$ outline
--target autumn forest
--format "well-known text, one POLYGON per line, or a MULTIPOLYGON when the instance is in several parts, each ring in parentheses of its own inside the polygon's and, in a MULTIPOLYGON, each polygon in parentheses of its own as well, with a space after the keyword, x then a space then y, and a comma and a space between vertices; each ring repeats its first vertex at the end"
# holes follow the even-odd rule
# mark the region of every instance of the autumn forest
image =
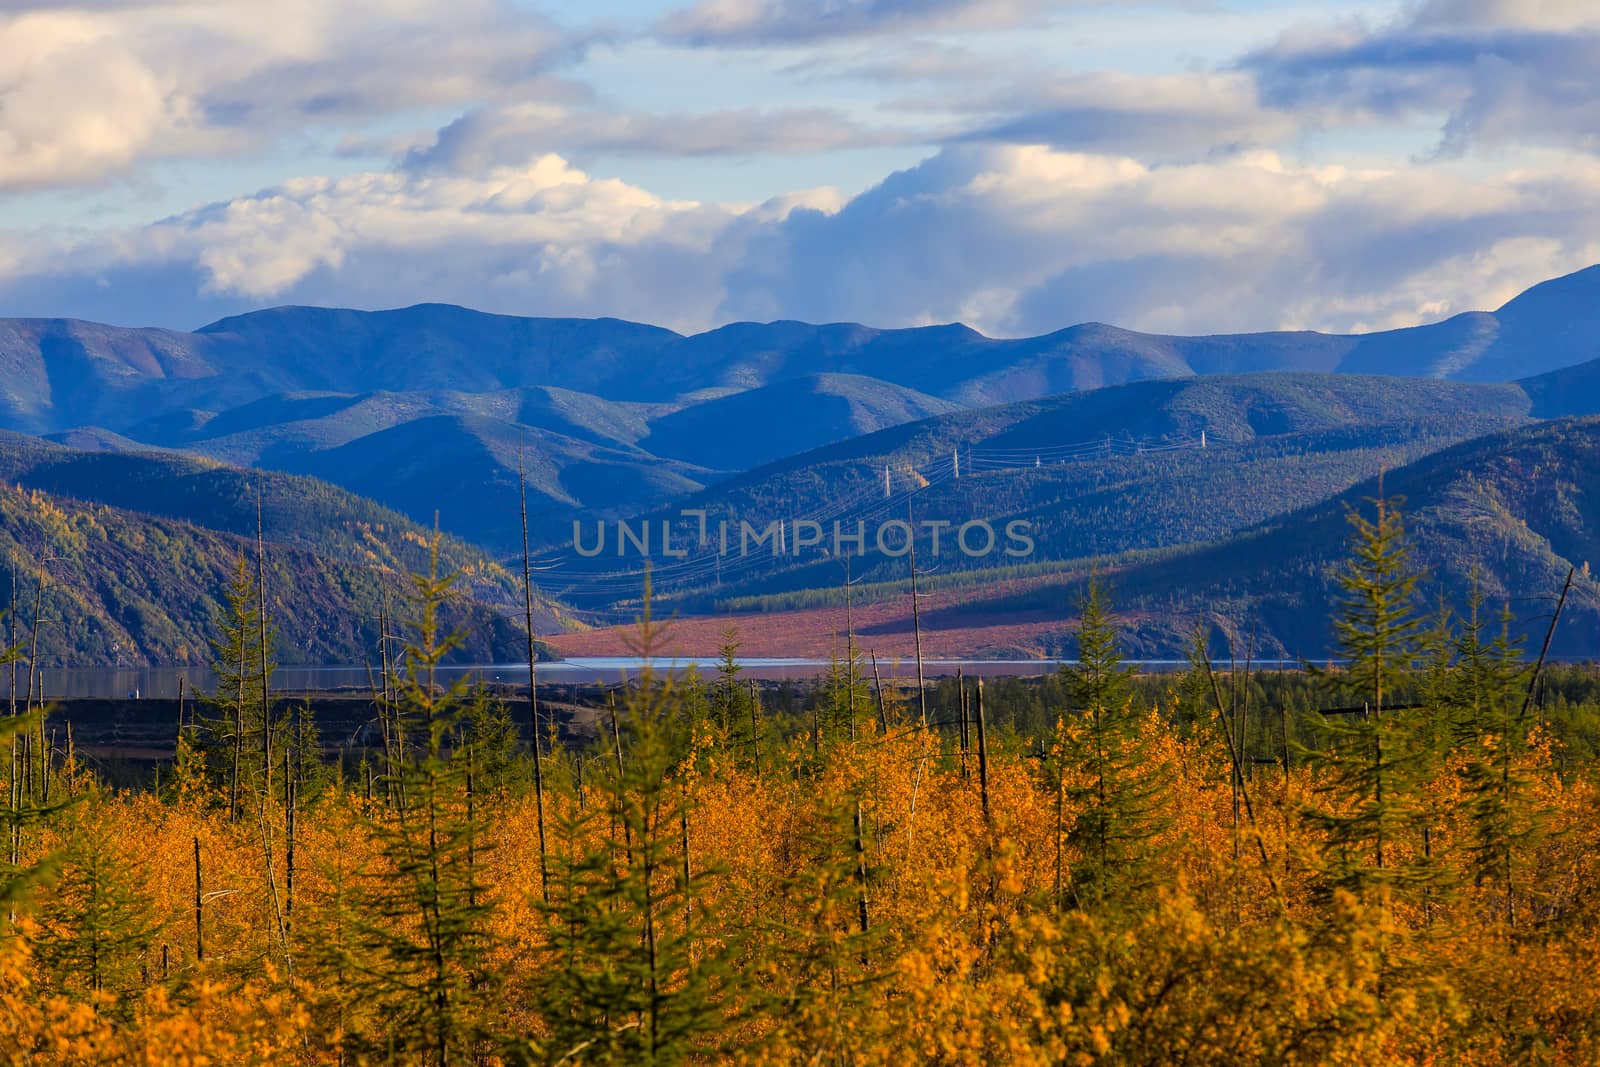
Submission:
MULTIPOLYGON (((539 703, 436 682, 435 671, 462 637, 441 624, 455 581, 437 565, 414 577, 403 637, 374 687, 380 746, 330 755, 311 714, 269 700, 276 633, 243 557, 214 637, 217 689, 192 701, 174 758, 154 784, 116 788, 43 727, 32 701, 4 721, 11 748, 0 995, 0 1054, 12 1064, 1159 1063, 1593 1062, 1600 1054, 1600 898, 1596 897, 1600 760, 1591 744, 1600 715, 1577 668, 1561 668, 1577 696, 1567 700, 1539 655, 1511 638, 1505 604, 1440 605, 1411 561, 1402 513, 1375 501, 1352 524, 1331 664, 1272 673, 1216 658, 1203 628, 1187 671, 1140 677, 1120 660, 1114 580, 1092 582, 1079 610, 1078 659, 1023 701, 1014 687, 947 681, 918 690, 880 684, 853 638, 800 710, 778 711, 741 677, 733 631, 719 670, 686 678, 648 671, 613 689, 587 736, 561 732, 539 703)), ((635 634, 646 657, 667 626, 646 609, 635 634)))

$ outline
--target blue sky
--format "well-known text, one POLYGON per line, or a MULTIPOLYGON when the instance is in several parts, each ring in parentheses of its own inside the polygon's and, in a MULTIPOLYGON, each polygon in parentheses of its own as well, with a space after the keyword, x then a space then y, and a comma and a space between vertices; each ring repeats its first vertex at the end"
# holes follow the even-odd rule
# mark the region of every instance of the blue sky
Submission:
POLYGON ((596 0, 581 6, 481 0, 288 0, 271 6, 234 0, 103 0, 62 7, 40 0, 0 0, 0 249, 0 313, 192 328, 228 313, 281 302, 385 308, 436 299, 517 314, 626 316, 692 331, 739 319, 859 320, 887 326, 960 320, 996 335, 1036 333, 1091 319, 1164 332, 1286 328, 1379 330, 1500 303, 1529 284, 1600 260, 1600 7, 1591 0, 1421 0, 1363 5, 1262 0, 596 0))

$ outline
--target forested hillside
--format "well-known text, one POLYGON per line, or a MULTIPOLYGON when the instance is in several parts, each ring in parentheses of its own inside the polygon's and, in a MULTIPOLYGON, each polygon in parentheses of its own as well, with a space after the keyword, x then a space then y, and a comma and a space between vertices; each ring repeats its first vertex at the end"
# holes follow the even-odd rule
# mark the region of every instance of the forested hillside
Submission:
MULTIPOLYGON (((964 556, 946 544, 937 561, 945 570, 1042 564, 1210 542, 1328 498, 1377 473, 1476 435, 1524 423, 1529 401, 1517 386, 1306 374, 1258 374, 1143 383, 931 418, 802 454, 733 478, 658 512, 650 521, 673 520, 683 508, 704 508, 711 524, 819 520, 830 532, 823 545, 778 560, 738 558, 714 567, 693 554, 688 562, 657 567, 656 587, 700 606, 715 584, 719 600, 837 584, 840 565, 831 552, 831 524, 878 523, 912 516, 920 523, 985 521, 998 530, 1020 520, 1030 529, 1034 550, 1025 558, 964 556)), ((638 561, 618 560, 614 552, 592 562, 574 558, 569 528, 566 544, 549 546, 569 558, 552 587, 583 598, 586 572, 639 569, 638 561)), ((854 574, 880 581, 904 577, 905 560, 883 557, 870 541, 853 565, 854 574)), ((932 539, 925 532, 917 551, 932 566, 932 539)), ((679 519, 679 543, 693 544, 692 531, 679 519)), ((602 594, 622 592, 612 577, 599 587, 602 594)))
MULTIPOLYGON (((1552 651, 1558 655, 1588 656, 1600 643, 1600 588, 1590 570, 1600 557, 1600 418, 1555 421, 1472 440, 1383 474, 1381 492, 1396 502, 1416 554, 1436 593, 1459 609, 1475 584, 1495 610, 1510 606, 1512 633, 1541 639, 1570 569, 1575 575, 1552 651)), ((1337 596, 1336 567, 1345 554, 1350 514, 1368 512, 1381 487, 1376 476, 1314 508, 1292 513, 1220 543, 1151 560, 1100 563, 1125 605, 1141 619, 1146 652, 1180 647, 1186 628, 1202 617, 1224 624, 1234 635, 1234 650, 1242 654, 1253 633, 1257 653, 1318 659, 1327 656, 1333 637, 1325 622, 1337 596)), ((1000 612, 1068 603, 1089 572, 1086 563, 1060 579, 1043 581, 1032 591, 995 600, 978 597, 962 610, 1000 612)))
MULTIPOLYGON (((226 589, 241 559, 253 570, 257 564, 254 538, 9 485, 0 489, 0 609, 15 606, 15 623, 30 645, 36 628, 40 663, 49 666, 129 663, 206 664, 226 589)), ((267 543, 265 563, 271 610, 280 630, 277 655, 284 662, 362 664, 376 655, 380 611, 397 610, 411 593, 406 575, 418 555, 426 556, 426 539, 410 530, 355 526, 342 532, 346 550, 324 553, 296 544, 267 543)), ((449 558, 464 569, 462 600, 450 606, 450 622, 471 625, 472 640, 456 652, 453 659, 480 662, 526 658, 518 584, 505 569, 472 552, 458 549, 449 558)), ((543 629, 566 625, 561 614, 541 600, 537 623, 543 629)))
MULTIPOLYGON (((853 642, 800 705, 746 687, 736 663, 686 684, 653 673, 601 696, 597 735, 552 745, 547 706, 520 740, 515 710, 481 694, 434 685, 448 579, 423 577, 399 673, 383 677, 373 744, 329 767, 308 712, 269 715, 248 654, 259 634, 246 581, 226 634, 241 651, 241 682, 181 725, 159 789, 114 792, 28 713, 10 720, 11 858, 0 885, 9 903, 0 945, 0 1052, 13 1062, 133 1062, 157 1047, 168 1060, 251 1062, 899 1064, 1346 1063, 1591 1063, 1600 1053, 1597 832, 1596 676, 1571 670, 1547 687, 1484 605, 1440 626, 1389 509, 1358 531, 1338 575, 1341 670, 1322 676, 1219 669, 1196 657, 1185 672, 1135 684, 1121 663, 1121 613, 1091 590, 1071 638, 1081 661, 1033 689, 947 684, 935 694, 875 685, 853 642)), ((635 636, 647 652, 660 636, 648 623, 635 636)))

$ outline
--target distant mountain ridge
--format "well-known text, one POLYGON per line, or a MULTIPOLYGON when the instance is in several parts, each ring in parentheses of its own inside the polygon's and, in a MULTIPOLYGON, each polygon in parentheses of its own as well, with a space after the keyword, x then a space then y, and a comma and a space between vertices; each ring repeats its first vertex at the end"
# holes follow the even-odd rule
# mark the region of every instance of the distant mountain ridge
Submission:
POLYGON ((217 412, 280 393, 445 390, 474 393, 552 386, 616 401, 662 403, 704 390, 745 390, 818 373, 865 376, 966 406, 1012 401, 1151 378, 1274 370, 1303 370, 1495 381, 1527 377, 1600 357, 1600 265, 1534 287, 1493 312, 1471 312, 1429 325, 1363 335, 1284 332, 1187 337, 1147 334, 1089 322, 1030 339, 994 339, 960 324, 883 330, 857 324, 735 323, 692 336, 618 319, 521 318, 430 304, 379 312, 301 307, 272 308, 219 320, 194 332, 120 328, 70 320, 0 319, 0 427, 44 434, 92 424, 125 433, 132 422, 183 409, 217 412))
MULTIPOLYGON (((318 476, 429 524, 436 509, 446 529, 506 552, 519 540, 515 493, 519 466, 525 471, 536 538, 569 526, 574 516, 635 514, 774 460, 927 418, 1144 381, 1265 372, 1360 373, 1494 382, 1562 372, 1600 355, 1600 266, 1538 285, 1494 312, 1472 312, 1426 326, 1352 337, 1299 331, 1176 338, 1088 322, 1034 338, 995 339, 959 324, 885 330, 852 323, 734 323, 693 336, 619 319, 521 318, 432 303, 383 312, 284 306, 226 318, 193 332, 119 328, 69 320, 0 319, 0 427, 107 451, 179 450, 227 463, 318 476)), ((1532 396, 1533 415, 1595 411, 1559 382, 1532 396)))

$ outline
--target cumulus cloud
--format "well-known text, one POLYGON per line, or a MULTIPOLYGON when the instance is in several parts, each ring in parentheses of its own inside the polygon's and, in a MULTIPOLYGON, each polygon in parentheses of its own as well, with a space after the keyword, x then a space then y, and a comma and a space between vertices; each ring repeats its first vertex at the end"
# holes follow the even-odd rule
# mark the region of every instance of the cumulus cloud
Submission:
POLYGON ((0 190, 89 182, 125 171, 143 158, 234 151, 277 132, 330 121, 379 117, 403 108, 460 104, 535 84, 581 45, 543 20, 500 0, 356 0, 280 0, 271 4, 226 0, 197 4, 174 0, 47 8, 29 3, 0 8, 0 55, 7 57, 0 81, 0 190))
POLYGON ((796 194, 754 206, 667 200, 625 182, 591 176, 555 155, 469 177, 401 169, 330 179, 306 179, 110 237, 0 242, 30 252, 0 269, 0 302, 115 309, 115 319, 193 326, 213 316, 267 303, 310 303, 378 307, 442 300, 508 313, 623 316, 693 330, 736 319, 856 320, 887 326, 962 320, 994 334, 1039 333, 1089 319, 1172 333, 1279 328, 1382 329, 1496 304, 1535 281, 1600 260, 1600 161, 1497 178, 1454 177, 1426 170, 1362 171, 1296 166, 1267 151, 1157 167, 1120 155, 1063 152, 1041 146, 949 147, 848 200, 830 189, 796 194), (26 264, 52 263, 46 275, 26 264))
POLYGON ((1266 103, 1287 110, 1339 109, 1352 121, 1417 120, 1443 116, 1437 151, 1456 156, 1472 147, 1540 144, 1600 151, 1600 7, 1587 0, 1428 0, 1410 16, 1376 29, 1355 24, 1295 30, 1269 48, 1244 57, 1239 67, 1255 76, 1266 103))
POLYGON ((615 314, 683 323, 703 321, 713 310, 719 283, 707 251, 732 216, 732 209, 663 199, 619 180, 593 178, 552 154, 518 166, 498 167, 472 177, 395 171, 303 179, 123 233, 76 240, 44 234, 16 235, 6 245, 30 248, 24 262, 51 263, 50 274, 40 275, 17 263, 10 278, 0 278, 0 300, 12 307, 25 302, 47 314, 69 309, 87 317, 191 327, 213 316, 270 303, 310 303, 376 307, 444 300, 499 311, 587 315, 615 314), (142 320, 127 318, 143 299, 142 320))
POLYGON ((812 42, 835 38, 957 26, 991 28, 1014 25, 1060 5, 1059 0, 823 0, 702 0, 693 6, 673 12, 662 22, 662 36, 694 45, 744 45, 812 42))
POLYGON ((1000 333, 1035 333, 1090 319, 1157 331, 1196 332, 1278 328, 1371 329, 1407 324, 1482 305, 1484 300, 1600 258, 1600 165, 1558 174, 1476 182, 1423 172, 1359 172, 1289 166, 1269 152, 1178 166, 1151 167, 1131 159, 1009 147, 949 150, 857 197, 834 215, 798 212, 761 235, 747 269, 731 278, 725 312, 914 323, 963 318, 1000 333))

